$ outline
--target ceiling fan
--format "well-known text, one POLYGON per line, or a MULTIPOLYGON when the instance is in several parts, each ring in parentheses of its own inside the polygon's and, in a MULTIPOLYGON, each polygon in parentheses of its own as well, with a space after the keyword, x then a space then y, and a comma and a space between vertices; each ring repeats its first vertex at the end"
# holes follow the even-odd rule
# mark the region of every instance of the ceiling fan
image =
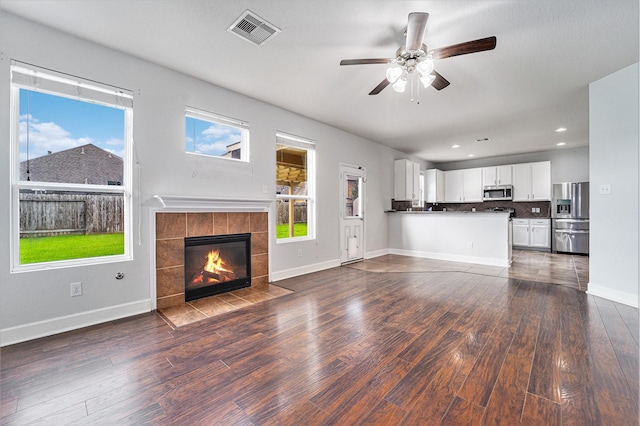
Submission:
POLYGON ((434 70, 434 61, 451 57, 495 49, 496 43, 496 37, 494 36, 456 44, 428 51, 423 41, 429 14, 422 12, 413 12, 408 15, 408 23, 406 33, 406 44, 397 49, 395 58, 351 59, 343 59, 339 65, 386 64, 391 64, 386 73, 386 77, 368 95, 377 95, 391 83, 394 91, 403 92, 409 77, 417 75, 421 83, 426 87, 430 85, 440 91, 451 83, 434 70))

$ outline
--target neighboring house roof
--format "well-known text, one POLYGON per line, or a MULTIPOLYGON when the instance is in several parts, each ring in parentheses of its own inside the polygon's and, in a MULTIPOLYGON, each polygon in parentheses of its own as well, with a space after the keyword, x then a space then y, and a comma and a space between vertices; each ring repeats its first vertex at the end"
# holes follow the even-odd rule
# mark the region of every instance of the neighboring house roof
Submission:
MULTIPOLYGON (((121 183, 123 179, 123 159, 92 144, 80 146, 28 160, 29 175, 30 181, 103 185, 121 183)), ((27 161, 22 161, 20 165, 20 180, 27 180, 27 161)))

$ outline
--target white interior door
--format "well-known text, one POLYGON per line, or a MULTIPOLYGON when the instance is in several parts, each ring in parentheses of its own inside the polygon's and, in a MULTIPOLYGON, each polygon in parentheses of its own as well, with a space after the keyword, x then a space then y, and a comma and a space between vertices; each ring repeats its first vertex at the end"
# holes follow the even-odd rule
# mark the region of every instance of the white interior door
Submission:
POLYGON ((341 263, 348 263, 364 259, 364 218, 365 170, 361 168, 347 165, 340 165, 340 189, 339 193, 341 198, 340 219, 341 263))

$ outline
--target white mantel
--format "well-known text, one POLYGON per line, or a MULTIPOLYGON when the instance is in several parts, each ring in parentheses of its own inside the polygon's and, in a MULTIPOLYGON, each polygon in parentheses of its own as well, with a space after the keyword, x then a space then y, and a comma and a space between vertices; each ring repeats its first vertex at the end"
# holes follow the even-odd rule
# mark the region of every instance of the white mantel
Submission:
POLYGON ((154 195, 154 199, 158 201, 161 207, 152 209, 153 211, 176 212, 268 212, 274 200, 272 199, 245 199, 223 198, 215 198, 169 195, 154 195))

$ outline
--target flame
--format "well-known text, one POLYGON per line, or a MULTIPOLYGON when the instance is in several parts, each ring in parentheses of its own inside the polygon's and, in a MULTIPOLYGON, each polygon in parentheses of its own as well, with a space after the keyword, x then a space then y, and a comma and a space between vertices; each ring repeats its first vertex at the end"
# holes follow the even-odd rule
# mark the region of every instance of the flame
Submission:
POLYGON ((203 269, 206 271, 214 273, 221 271, 226 272, 234 272, 230 270, 225 268, 225 265, 220 256, 219 250, 211 250, 207 255, 207 261, 203 269))

